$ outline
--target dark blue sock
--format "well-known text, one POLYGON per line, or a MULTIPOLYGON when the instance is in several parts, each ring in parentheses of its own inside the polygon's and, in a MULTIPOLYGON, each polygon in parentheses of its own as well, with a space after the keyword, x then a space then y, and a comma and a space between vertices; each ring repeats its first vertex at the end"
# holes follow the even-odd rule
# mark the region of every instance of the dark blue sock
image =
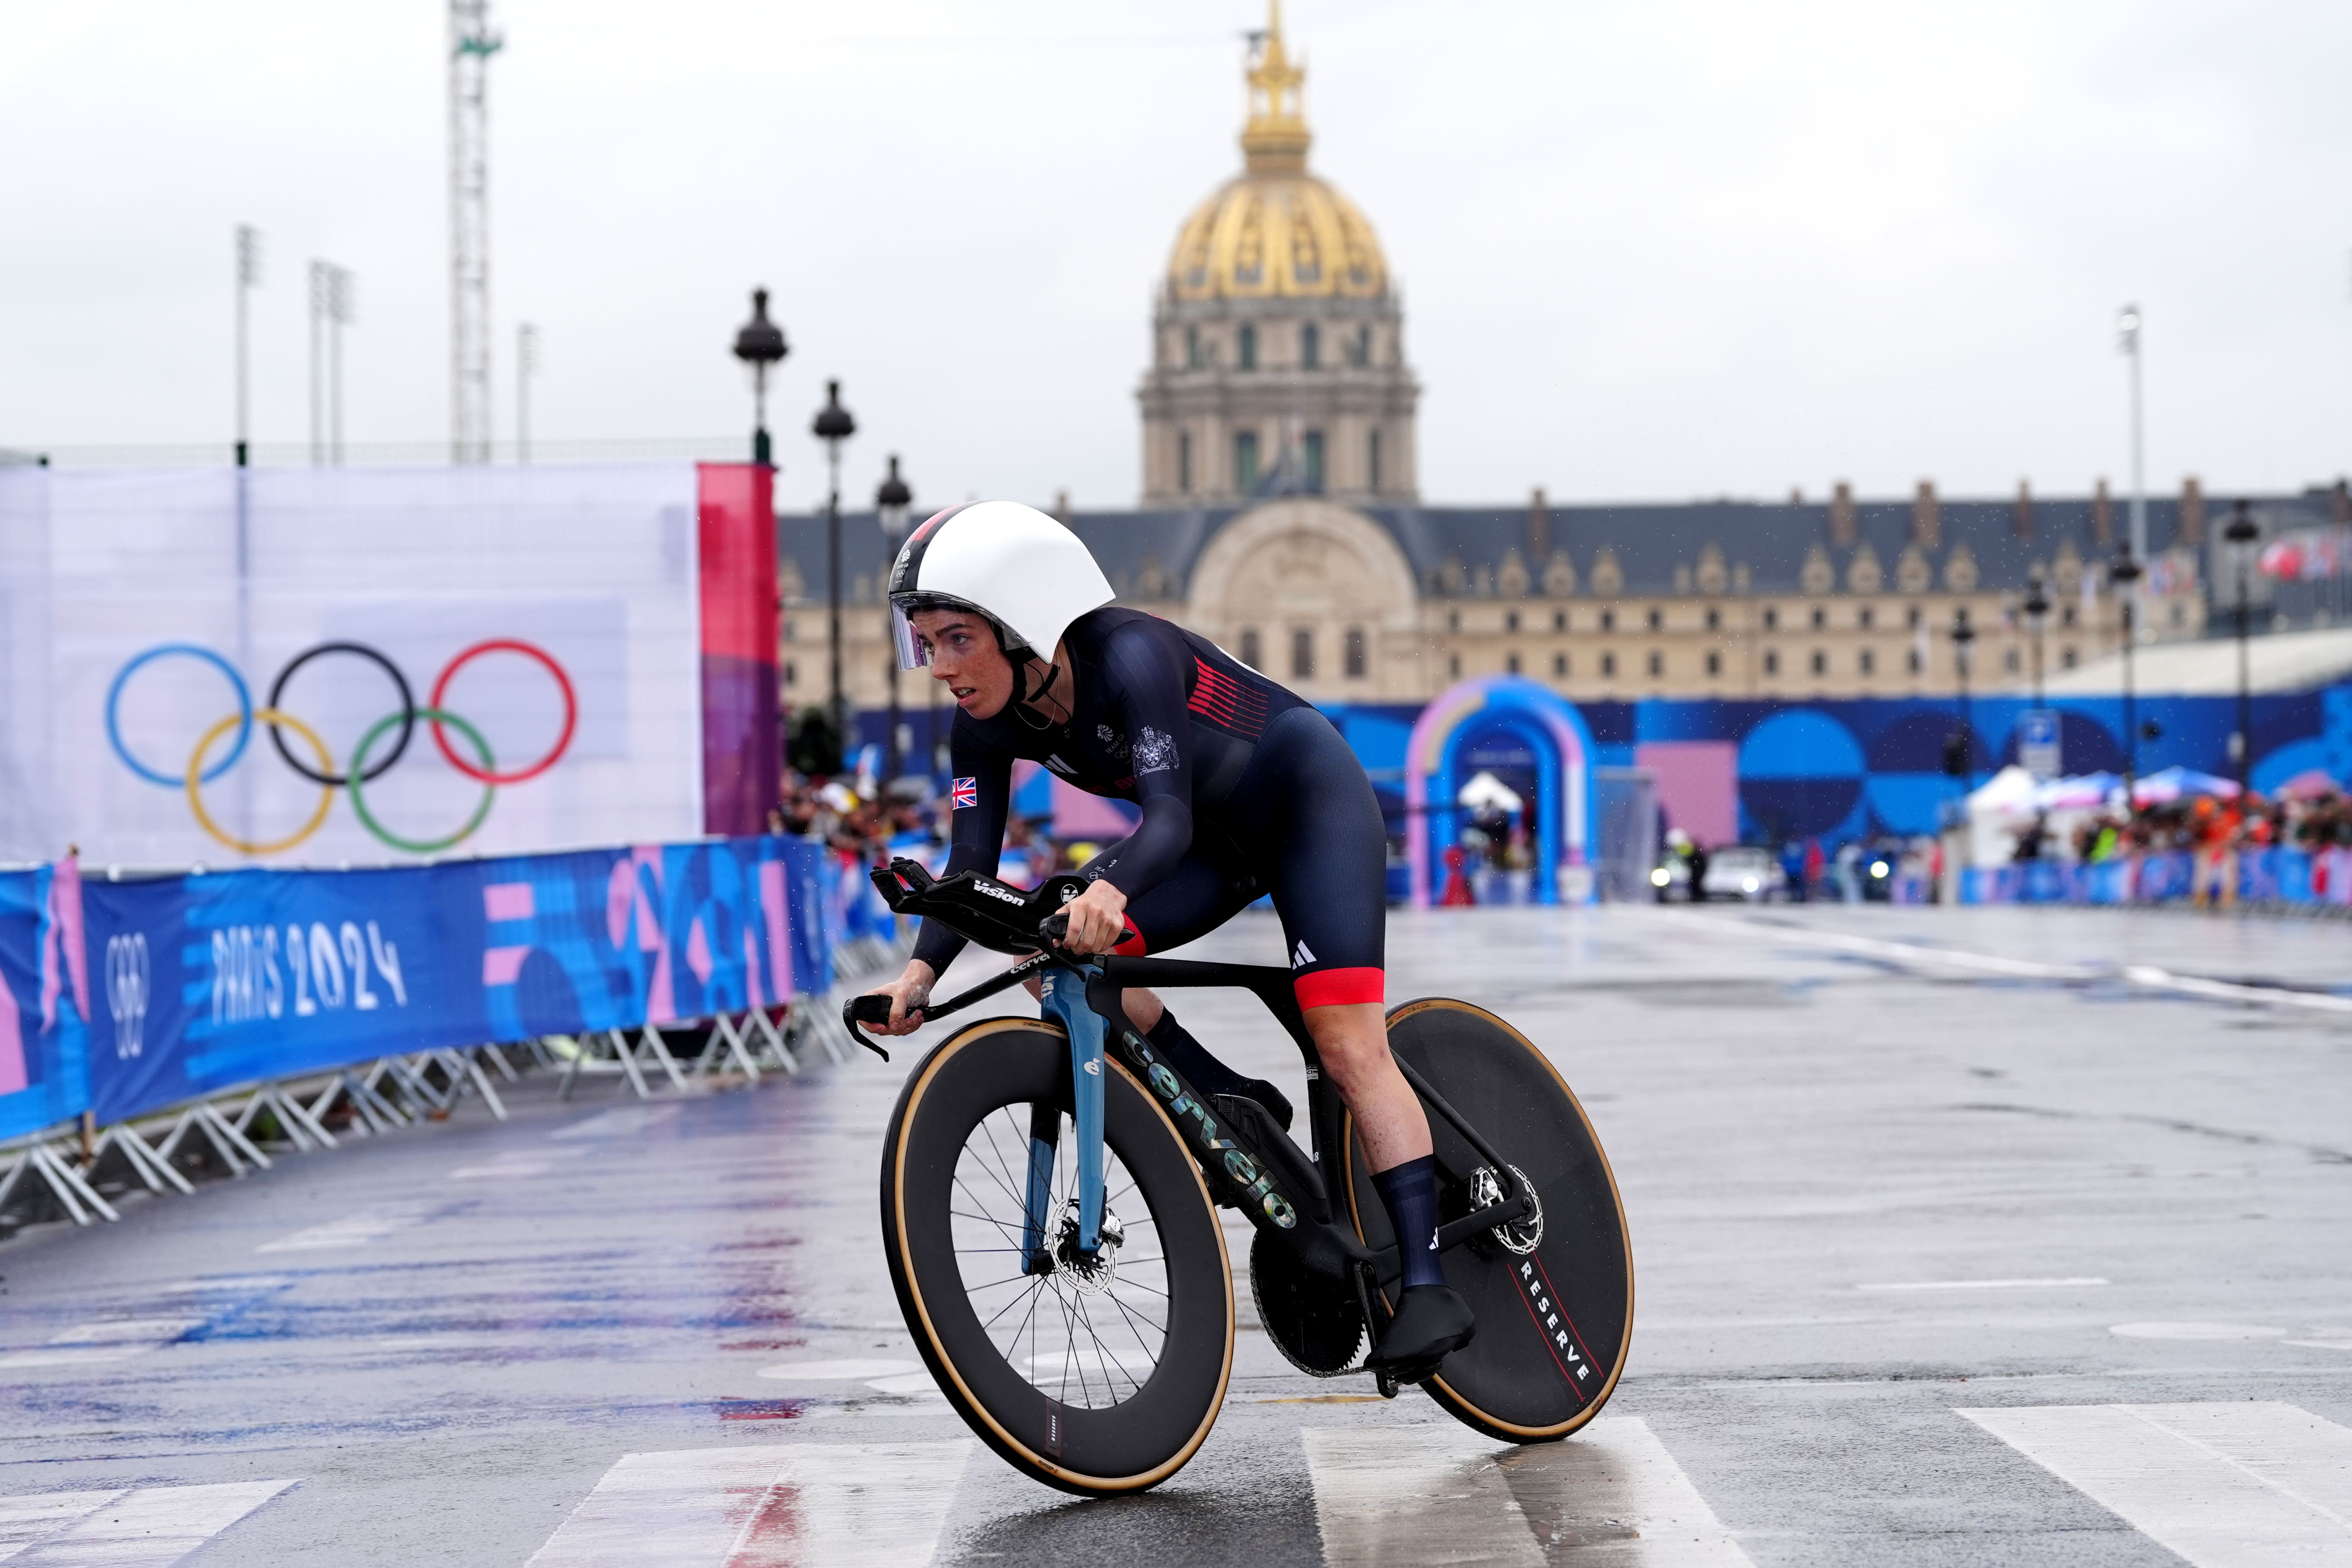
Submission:
POLYGON ((1438 1222, 1437 1174, 1433 1156, 1423 1156, 1372 1175, 1399 1240, 1403 1288, 1446 1284, 1436 1247, 1438 1222))
POLYGON ((1240 1092, 1244 1079, 1210 1053, 1175 1020, 1172 1011, 1164 1009, 1160 1019, 1144 1036, 1159 1055, 1170 1063, 1192 1089, 1203 1096, 1240 1092))

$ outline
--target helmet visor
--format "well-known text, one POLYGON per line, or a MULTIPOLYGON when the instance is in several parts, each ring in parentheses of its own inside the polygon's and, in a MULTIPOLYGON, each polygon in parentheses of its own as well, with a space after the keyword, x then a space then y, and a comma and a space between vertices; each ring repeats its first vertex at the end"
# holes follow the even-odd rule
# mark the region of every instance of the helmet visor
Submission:
POLYGON ((915 629, 906 607, 895 603, 891 606, 894 636, 900 668, 910 670, 928 666, 930 661, 930 647, 915 629))

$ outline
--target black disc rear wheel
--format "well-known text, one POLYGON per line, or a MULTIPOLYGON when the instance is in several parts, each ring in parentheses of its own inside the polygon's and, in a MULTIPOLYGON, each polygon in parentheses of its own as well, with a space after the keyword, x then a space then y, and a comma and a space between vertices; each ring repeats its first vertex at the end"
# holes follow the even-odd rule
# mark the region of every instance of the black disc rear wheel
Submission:
MULTIPOLYGON (((1630 1240, 1613 1174, 1587 1119, 1566 1082, 1535 1045, 1496 1016, 1462 1001, 1426 999, 1400 1005, 1387 1018, 1391 1047, 1534 1185, 1541 1205, 1540 1227, 1517 1226, 1506 1237, 1488 1235, 1443 1255, 1447 1282, 1466 1298, 1478 1317, 1475 1337, 1423 1385, 1431 1396, 1466 1425, 1509 1442, 1563 1438, 1591 1419, 1612 1392, 1627 1354, 1634 1301, 1630 1240)), ((1429 1117, 1441 1178, 1441 1217, 1458 1219, 1507 1184, 1442 1118, 1429 1117)), ((1358 1233, 1375 1250, 1394 1245, 1394 1235, 1349 1124, 1349 1203, 1358 1233)), ((1393 1283, 1374 1307, 1384 1313, 1396 1300, 1393 1283)))
POLYGON ((1160 1482, 1189 1459, 1213 1425, 1230 1373, 1234 1327, 1231 1272, 1210 1197, 1179 1135, 1154 1100, 1115 1059, 1105 1061, 1105 1244, 1091 1258, 1076 1252, 1069 1048, 1060 1029, 1028 1019, 993 1019, 973 1025, 943 1042, 909 1078, 890 1123, 881 1176, 882 1224, 892 1278, 908 1326, 941 1391, 975 1432, 1007 1460, 1044 1483, 1083 1495, 1139 1490, 1160 1482), (1051 1194, 1040 1261, 1032 1251, 1025 1208, 1034 1151, 1051 1194))

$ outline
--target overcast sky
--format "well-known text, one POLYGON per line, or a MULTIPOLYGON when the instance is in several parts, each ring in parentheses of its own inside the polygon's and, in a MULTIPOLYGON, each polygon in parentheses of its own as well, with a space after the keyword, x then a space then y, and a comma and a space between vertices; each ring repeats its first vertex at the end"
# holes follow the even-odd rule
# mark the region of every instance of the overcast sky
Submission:
MULTIPOLYGON (((1306 58, 1314 166, 1365 208, 1405 292, 1409 357, 1421 376, 1423 494, 1432 500, 1590 500, 1817 494, 1840 477, 1883 496, 1932 477, 1948 494, 2074 491, 2128 474, 2125 374, 2113 341, 2118 305, 2145 306, 2150 488, 2299 487, 2352 468, 2351 8, 2343 5, 1848 0, 1293 0, 1287 32, 1306 58)), ((499 438, 512 434, 515 322, 542 329, 533 430, 544 439, 719 436, 749 426, 748 384, 725 351, 761 282, 793 344, 774 396, 786 505, 817 494, 824 473, 805 423, 833 375, 860 420, 845 486, 868 497, 887 451, 902 451, 920 503, 986 494, 1130 505, 1139 482, 1135 402, 1151 294, 1181 218, 1239 164, 1242 28, 1263 23, 1259 0, 805 4, 796 0, 492 0, 509 47, 492 64, 492 215, 499 438)), ((232 226, 265 231, 269 271, 255 303, 257 438, 299 441, 307 430, 303 266, 322 256, 357 272, 360 320, 347 342, 351 440, 430 441, 446 436, 446 16, 432 4, 119 0, 103 6, 0 4, 0 447, 227 440, 231 426, 232 226)))

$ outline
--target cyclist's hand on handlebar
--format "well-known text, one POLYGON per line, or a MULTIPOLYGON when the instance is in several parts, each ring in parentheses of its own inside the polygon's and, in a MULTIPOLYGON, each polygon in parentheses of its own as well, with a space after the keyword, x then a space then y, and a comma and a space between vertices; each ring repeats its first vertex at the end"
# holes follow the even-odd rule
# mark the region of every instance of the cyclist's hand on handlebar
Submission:
POLYGON ((888 1022, 866 1026, 876 1035, 892 1037, 911 1034, 923 1024, 923 1008, 928 1005, 936 977, 929 965, 919 960, 910 960, 899 978, 870 991, 866 994, 889 996, 892 1005, 888 1022))
POLYGON ((1110 952, 1125 936, 1123 911, 1128 900, 1125 895, 1108 881, 1093 881, 1079 897, 1061 906, 1057 913, 1067 918, 1068 933, 1060 945, 1067 952, 1083 954, 1110 952))

